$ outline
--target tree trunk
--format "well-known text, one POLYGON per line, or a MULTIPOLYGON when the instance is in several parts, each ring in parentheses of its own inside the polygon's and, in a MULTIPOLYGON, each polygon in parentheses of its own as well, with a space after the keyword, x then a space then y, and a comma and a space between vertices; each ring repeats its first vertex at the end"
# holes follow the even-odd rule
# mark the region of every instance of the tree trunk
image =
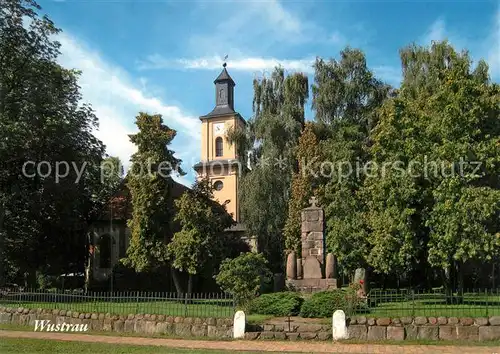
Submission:
POLYGON ((194 278, 192 274, 189 274, 188 281, 188 288, 187 293, 189 297, 191 296, 193 287, 193 278, 194 278))
POLYGON ((184 291, 179 278, 179 274, 177 270, 175 270, 171 265, 171 273, 172 279, 174 283, 178 297, 180 298, 184 292, 184 291))
POLYGON ((463 273, 463 263, 459 262, 456 262, 456 268, 455 266, 456 271, 455 276, 457 280, 457 293, 456 302, 454 303, 461 304, 463 303, 464 286, 463 273))
POLYGON ((443 282, 445 290, 446 303, 448 304, 452 303, 453 292, 452 285, 452 272, 451 267, 448 267, 444 269, 443 274, 443 282))
MULTIPOLYGON (((492 266, 492 289, 495 289, 495 269, 497 265, 495 261, 492 266)), ((1 228, 0 231, 1 233, 1 228)), ((0 285, 1 287, 1 282, 0 285)))
POLYGON ((91 250, 91 246, 90 233, 89 231, 87 234, 86 250, 85 269, 85 276, 84 291, 86 295, 89 291, 92 274, 92 266, 93 250, 91 250))
POLYGON ((5 259, 4 250, 4 239, 3 224, 5 216, 5 207, 3 202, 0 202, 0 287, 4 286, 5 284, 5 267, 4 263, 5 259))

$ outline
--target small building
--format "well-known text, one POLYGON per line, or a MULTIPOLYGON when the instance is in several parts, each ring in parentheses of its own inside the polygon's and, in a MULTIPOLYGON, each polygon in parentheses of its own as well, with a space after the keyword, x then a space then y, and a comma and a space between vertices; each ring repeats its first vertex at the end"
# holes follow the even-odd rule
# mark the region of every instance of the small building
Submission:
MULTIPOLYGON (((117 264, 120 259, 125 257, 131 235, 131 231, 126 222, 132 217, 132 212, 131 197, 125 181, 122 184, 119 191, 111 198, 110 202, 97 221, 92 224, 90 231, 90 251, 92 255, 92 276, 93 280, 100 281, 106 280, 110 277, 113 267, 117 264)), ((175 207, 174 202, 189 188, 171 179, 172 187, 172 209, 175 213, 175 207)), ((180 225, 174 223, 172 229, 172 234, 180 230, 180 225)))

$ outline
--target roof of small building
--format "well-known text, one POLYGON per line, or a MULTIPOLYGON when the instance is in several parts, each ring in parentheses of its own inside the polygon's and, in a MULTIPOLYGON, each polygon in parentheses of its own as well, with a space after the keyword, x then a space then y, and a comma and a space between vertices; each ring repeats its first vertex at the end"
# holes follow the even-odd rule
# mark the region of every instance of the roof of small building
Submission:
MULTIPOLYGON (((103 209, 98 221, 110 220, 110 213, 113 220, 118 220, 125 221, 132 218, 132 205, 130 192, 127 186, 126 177, 122 182, 117 192, 112 196, 107 204, 103 209)), ((187 186, 179 183, 172 179, 170 179, 172 186, 171 192, 173 209, 175 207, 174 200, 179 198, 185 191, 189 189, 187 186)))

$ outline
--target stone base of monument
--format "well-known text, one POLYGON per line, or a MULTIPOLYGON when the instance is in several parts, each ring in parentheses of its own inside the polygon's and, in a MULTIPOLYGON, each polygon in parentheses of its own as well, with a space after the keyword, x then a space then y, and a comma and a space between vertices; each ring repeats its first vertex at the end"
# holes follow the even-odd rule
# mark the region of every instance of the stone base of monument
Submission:
POLYGON ((337 288, 337 279, 331 278, 327 279, 287 279, 288 286, 292 288, 297 291, 304 292, 315 292, 328 290, 337 288))

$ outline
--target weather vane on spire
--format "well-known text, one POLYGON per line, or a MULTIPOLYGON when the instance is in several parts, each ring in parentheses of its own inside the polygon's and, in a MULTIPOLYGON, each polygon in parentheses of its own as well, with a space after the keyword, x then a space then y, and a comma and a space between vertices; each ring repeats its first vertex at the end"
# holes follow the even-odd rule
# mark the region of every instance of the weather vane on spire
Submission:
POLYGON ((223 67, 225 68, 227 65, 226 61, 228 57, 228 55, 225 55, 224 60, 223 67))

